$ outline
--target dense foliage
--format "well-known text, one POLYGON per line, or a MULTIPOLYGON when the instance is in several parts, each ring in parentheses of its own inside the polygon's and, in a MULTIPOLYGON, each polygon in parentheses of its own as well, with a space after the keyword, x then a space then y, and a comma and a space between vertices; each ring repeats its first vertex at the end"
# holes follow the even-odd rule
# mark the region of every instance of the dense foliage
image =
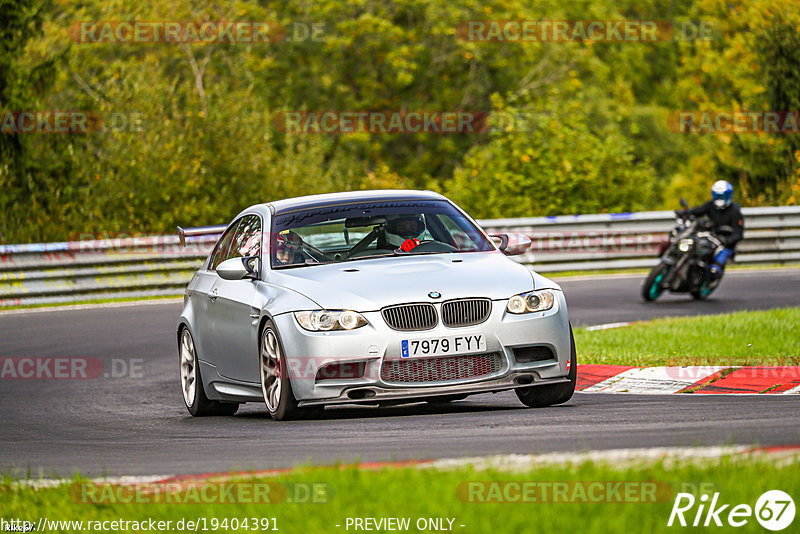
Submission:
POLYGON ((0 0, 0 111, 87 110, 104 117, 104 130, 85 134, 0 133, 0 243, 63 239, 85 232, 170 233, 176 223, 195 225, 225 222, 245 205, 282 197, 339 190, 404 187, 436 189, 448 195, 477 217, 506 217, 671 208, 680 194, 695 203, 706 197, 710 182, 723 177, 737 185, 737 199, 746 205, 800 203, 800 136, 796 134, 682 134, 668 128, 668 117, 677 111, 800 110, 800 5, 794 0, 680 0, 655 4, 641 0, 606 1, 436 0, 320 0, 199 3, 186 0, 153 3, 123 0, 0 0), (267 43, 86 43, 74 41, 74 25, 81 21, 277 21, 292 35, 300 26, 324 28, 317 38, 267 43), (657 42, 492 42, 464 40, 457 30, 467 20, 669 20, 678 28, 704 26, 712 30, 705 40, 677 31, 673 38, 657 42), (406 133, 290 134, 276 127, 275 116, 293 110, 488 111, 492 128, 481 133, 406 133), (496 122, 499 112, 528 117, 524 127, 505 128, 496 122))

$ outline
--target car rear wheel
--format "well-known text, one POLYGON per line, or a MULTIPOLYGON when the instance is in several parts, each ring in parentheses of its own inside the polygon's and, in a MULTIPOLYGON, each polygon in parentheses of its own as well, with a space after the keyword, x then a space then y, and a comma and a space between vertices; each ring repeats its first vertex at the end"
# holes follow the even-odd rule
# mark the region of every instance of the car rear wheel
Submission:
POLYGON ((190 414, 194 417, 220 415, 233 415, 238 409, 239 403, 224 403, 208 399, 204 391, 196 348, 191 334, 188 328, 184 327, 181 332, 179 346, 180 369, 181 385, 185 405, 190 414))
POLYGON ((520 401, 528 407, 544 407, 564 403, 571 399, 575 391, 577 372, 577 361, 576 350, 572 330, 570 325, 570 339, 571 343, 570 368, 567 378, 570 382, 548 385, 524 387, 515 390, 520 401))
POLYGON ((262 392, 266 406, 271 417, 276 420, 288 420, 294 418, 298 415, 297 403, 292 391, 288 368, 280 339, 276 328, 272 321, 267 321, 262 331, 260 347, 260 368, 262 392))

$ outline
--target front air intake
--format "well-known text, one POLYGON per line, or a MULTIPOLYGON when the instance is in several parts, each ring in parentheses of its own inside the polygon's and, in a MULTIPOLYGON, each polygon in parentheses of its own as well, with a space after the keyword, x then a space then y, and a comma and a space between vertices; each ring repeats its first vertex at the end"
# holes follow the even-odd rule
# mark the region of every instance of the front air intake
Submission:
POLYGON ((503 367, 503 359, 500 353, 489 353, 487 354, 465 355, 429 358, 389 360, 383 362, 381 370, 381 379, 387 383, 422 383, 467 380, 487 376, 500 371, 503 367))
POLYGON ((529 346, 527 347, 516 347, 512 348, 515 360, 519 363, 530 363, 542 361, 556 360, 554 352, 550 347, 544 346, 529 346))
POLYGON ((487 320, 491 311, 491 301, 488 299, 461 299, 444 302, 442 306, 442 322, 449 327, 462 327, 476 325, 481 323, 487 320))
POLYGON ((429 330, 435 327, 437 323, 437 315, 435 307, 432 304, 422 303, 420 304, 410 304, 387 307, 381 310, 382 315, 388 326, 394 330, 403 331, 412 331, 429 330))

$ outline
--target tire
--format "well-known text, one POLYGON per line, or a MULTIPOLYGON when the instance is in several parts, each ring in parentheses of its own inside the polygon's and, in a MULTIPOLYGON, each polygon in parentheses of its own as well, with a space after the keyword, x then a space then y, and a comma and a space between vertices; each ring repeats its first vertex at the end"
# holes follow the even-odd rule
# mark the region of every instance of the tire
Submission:
POLYGON ((669 266, 663 263, 659 263, 659 265, 655 266, 651 271, 642 286, 641 295, 645 302, 650 302, 656 300, 663 292, 664 288, 659 286, 660 283, 669 270, 669 266))
POLYGON ((694 300, 704 300, 708 298, 720 284, 721 277, 716 280, 710 283, 708 281, 704 280, 700 286, 700 287, 692 291, 691 290, 691 295, 694 300))
POLYGON ((203 382, 200 373, 199 361, 192 336, 187 327, 183 327, 180 333, 178 349, 179 355, 179 366, 182 392, 185 406, 190 414, 195 417, 226 415, 234 415, 239 407, 239 403, 225 403, 208 399, 204 391, 203 382))
POLYGON ((570 382, 549 385, 525 387, 523 388, 517 388, 515 391, 520 401, 528 407, 545 407, 564 403, 570 400, 573 396, 576 384, 577 370, 577 361, 576 350, 572 330, 570 325, 570 341, 571 345, 570 364, 570 370, 567 376, 570 382))
POLYGON ((265 323, 260 337, 259 352, 259 363, 262 393, 266 407, 271 417, 276 420, 290 420, 298 417, 300 413, 291 386, 291 382, 281 340, 277 330, 273 322, 270 320, 265 323))

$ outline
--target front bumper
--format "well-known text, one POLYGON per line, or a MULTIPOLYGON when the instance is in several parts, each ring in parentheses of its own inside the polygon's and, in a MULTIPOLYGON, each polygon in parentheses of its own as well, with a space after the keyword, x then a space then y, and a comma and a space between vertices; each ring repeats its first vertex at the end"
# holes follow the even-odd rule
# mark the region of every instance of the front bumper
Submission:
POLYGON ((379 403, 402 402, 417 399, 454 395, 468 395, 480 393, 495 392, 523 387, 570 382, 566 377, 550 379, 535 379, 535 373, 514 372, 509 375, 494 379, 487 379, 468 384, 451 384, 444 386, 435 386, 424 388, 387 388, 376 386, 346 388, 336 399, 317 399, 298 401, 298 406, 302 407, 306 406, 363 403, 379 403))
MULTIPOLYGON (((499 391, 518 387, 565 382, 571 347, 570 332, 566 303, 562 291, 554 290, 556 298, 553 308, 545 312, 516 315, 506 312, 506 300, 493 301, 489 319, 478 325, 451 329, 441 324, 430 330, 414 332, 395 331, 388 327, 379 312, 362 313, 370 324, 351 331, 310 332, 301 328, 291 313, 275 316, 274 320, 281 336, 293 392, 300 406, 361 402, 398 401, 437 396, 499 391), (406 383, 387 382, 381 378, 381 365, 401 358, 401 344, 402 340, 425 339, 447 336, 482 334, 486 336, 486 353, 499 353, 502 361, 499 369, 487 375, 463 379, 406 383), (365 372, 363 378, 317 380, 317 370, 331 362, 364 362, 365 372), (549 347, 554 358, 530 363, 519 363, 514 356, 514 349, 533 345, 549 347)), ((441 304, 437 303, 438 312, 441 317, 441 304)))

